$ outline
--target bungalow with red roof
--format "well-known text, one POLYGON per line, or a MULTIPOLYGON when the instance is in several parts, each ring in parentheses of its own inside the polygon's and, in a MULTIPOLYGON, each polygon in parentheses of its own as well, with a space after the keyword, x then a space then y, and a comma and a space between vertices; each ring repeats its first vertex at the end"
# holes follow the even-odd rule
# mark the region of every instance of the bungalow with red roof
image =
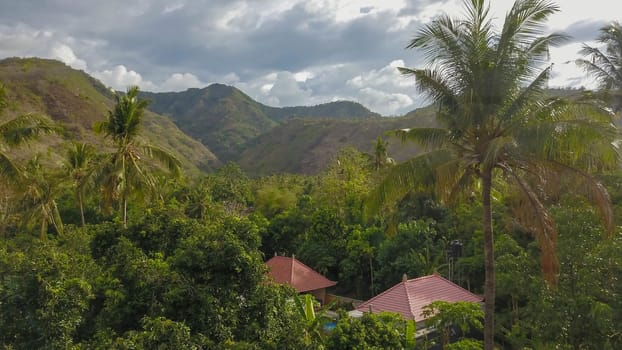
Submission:
POLYGON ((337 282, 329 280, 325 277, 293 257, 275 256, 266 262, 269 270, 268 274, 278 283, 291 285, 298 293, 310 293, 323 304, 326 302, 326 288, 334 286, 337 282))
POLYGON ((398 284, 367 301, 359 305, 351 315, 356 317, 364 312, 371 312, 376 313, 385 311, 398 313, 408 320, 415 320, 418 329, 423 328, 424 315, 422 315, 424 307, 436 301, 457 302, 482 302, 482 298, 444 278, 437 274, 434 274, 409 280, 405 279, 398 284))

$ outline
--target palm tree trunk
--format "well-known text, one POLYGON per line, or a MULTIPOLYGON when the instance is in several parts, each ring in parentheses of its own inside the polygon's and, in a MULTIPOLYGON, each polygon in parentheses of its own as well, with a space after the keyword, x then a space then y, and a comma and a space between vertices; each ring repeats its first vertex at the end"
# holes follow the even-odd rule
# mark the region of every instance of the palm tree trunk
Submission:
POLYGON ((82 193, 78 193, 78 199, 80 211, 81 219, 81 223, 84 228, 85 225, 84 209, 83 204, 83 198, 82 193))
POLYGON ((485 285, 484 296, 485 300, 484 337, 484 350, 494 350, 494 322, 495 300, 495 283, 494 260, 494 243, 492 223, 491 193, 492 179, 492 169, 485 169, 481 175, 482 183, 483 222, 484 248, 485 285))
POLYGON ((124 191, 122 201, 123 219, 123 227, 126 228, 127 228, 127 201, 125 192, 124 191))
POLYGON ((122 194, 122 204, 121 202, 123 213, 123 227, 127 229, 127 201, 128 171, 126 165, 126 159, 124 155, 122 158, 123 180, 122 178, 123 183, 122 194))

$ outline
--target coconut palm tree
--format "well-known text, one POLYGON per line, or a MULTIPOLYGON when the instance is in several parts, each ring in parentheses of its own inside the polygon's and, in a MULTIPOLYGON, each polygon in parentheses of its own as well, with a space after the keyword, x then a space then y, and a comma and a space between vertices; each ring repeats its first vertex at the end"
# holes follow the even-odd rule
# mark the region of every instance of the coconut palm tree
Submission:
MULTIPOLYGON (((21 145, 36 138, 41 135, 51 133, 59 130, 47 117, 36 114, 24 114, 8 120, 0 121, 0 176, 5 177, 6 180, 16 180, 20 173, 18 168, 11 159, 7 152, 11 148, 21 145)), ((6 88, 0 82, 0 116, 7 105, 6 98, 6 88)))
POLYGON ((587 73, 596 78, 600 88, 607 93, 607 97, 612 98, 613 107, 616 112, 622 109, 622 28, 619 22, 614 22, 601 28, 597 42, 604 45, 604 49, 584 45, 580 53, 588 58, 586 59, 580 59, 576 62, 584 68, 587 73))
POLYGON ((95 148, 91 145, 83 143, 72 143, 66 154, 65 160, 63 165, 66 174, 70 179, 74 188, 79 207, 82 227, 85 225, 84 208, 84 195, 86 190, 93 179, 93 175, 96 168, 95 159, 95 148))
POLYGON ((27 163, 24 174, 20 179, 18 186, 22 199, 21 203, 23 207, 23 224, 28 227, 38 225, 40 229, 40 238, 45 240, 50 224, 59 236, 64 233, 63 224, 57 204, 55 199, 63 192, 63 182, 60 173, 56 172, 51 173, 43 168, 38 154, 27 163))
POLYGON ((460 194, 480 193, 482 203, 483 218, 485 285, 485 320, 484 341, 485 349, 494 349, 494 314, 495 302, 494 245, 491 190, 495 181, 506 181, 514 190, 515 218, 533 233, 541 248, 541 262, 545 277, 551 283, 555 283, 557 268, 555 249, 556 229, 542 199, 544 194, 555 189, 560 180, 576 182, 574 188, 587 194, 598 205, 609 230, 613 229, 611 206, 605 189, 589 172, 617 165, 618 154, 610 141, 618 135, 610 116, 605 110, 586 102, 573 104, 557 99, 546 99, 543 91, 552 68, 546 61, 549 47, 563 42, 565 36, 557 34, 543 35, 546 19, 559 9, 553 3, 541 0, 517 0, 506 15, 503 25, 498 32, 491 21, 488 5, 482 0, 465 0, 465 19, 441 16, 424 26, 406 48, 422 50, 430 67, 424 69, 399 68, 402 73, 415 78, 418 89, 429 97, 438 106, 437 121, 444 127, 396 130, 404 140, 413 140, 423 145, 427 152, 393 168, 369 201, 371 210, 378 209, 381 204, 399 200, 409 191, 435 188, 443 201, 448 202, 460 199, 460 194))
POLYGON ((378 137, 374 146, 374 159, 375 169, 378 170, 385 166, 389 161, 387 150, 388 146, 388 142, 382 139, 382 137, 378 137))
POLYGON ((127 200, 132 192, 147 189, 153 190, 155 182, 153 178, 153 165, 145 161, 147 157, 157 160, 167 170, 175 174, 180 172, 180 161, 168 152, 155 146, 143 142, 138 138, 141 124, 148 102, 147 100, 138 99, 138 87, 129 87, 126 94, 115 96, 116 102, 114 109, 110 111, 107 120, 95 124, 95 131, 111 138, 116 146, 116 151, 110 155, 104 166, 100 180, 103 188, 104 201, 110 202, 114 199, 118 199, 124 225, 127 226, 127 200))

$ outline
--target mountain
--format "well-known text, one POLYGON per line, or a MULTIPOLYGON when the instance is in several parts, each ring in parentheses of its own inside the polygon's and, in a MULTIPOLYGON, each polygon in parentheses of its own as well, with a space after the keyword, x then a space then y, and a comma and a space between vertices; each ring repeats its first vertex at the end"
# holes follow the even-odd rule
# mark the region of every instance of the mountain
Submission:
MULTIPOLYGON (((100 148, 106 148, 108 144, 102 137, 93 133, 92 128, 94 123, 105 119, 109 110, 114 107, 114 97, 111 91, 98 81, 82 71, 75 70, 58 61, 35 58, 8 58, 0 61, 0 81, 8 88, 8 117, 31 112, 46 114, 69 130, 65 135, 45 137, 35 147, 35 151, 55 153, 55 158, 60 159, 62 152, 59 146, 66 139, 90 143, 100 148)), ((142 136, 151 143, 170 151, 181 160, 184 168, 187 172, 194 173, 215 167, 219 164, 215 155, 202 144, 186 135, 168 118, 152 112, 147 112, 144 119, 142 136)))
MULTIPOLYGON (((234 87, 220 84, 213 84, 203 89, 190 89, 183 92, 153 93, 143 92, 140 97, 152 100, 144 120, 143 137, 150 142, 170 150, 181 159, 187 172, 197 174, 200 170, 213 169, 223 161, 236 160, 251 176, 284 172, 313 174, 327 166, 341 148, 351 146, 372 154, 375 139, 387 131, 407 127, 434 125, 433 109, 427 108, 414 111, 402 118, 384 118, 355 102, 339 101, 313 106, 286 107, 280 108, 263 105, 234 87)), ((67 135, 44 137, 34 150, 38 152, 51 152, 57 161, 62 155, 61 145, 66 139, 91 143, 100 148, 110 147, 110 143, 92 132, 92 124, 105 118, 114 105, 114 94, 97 80, 84 73, 53 60, 12 58, 0 61, 0 81, 8 87, 10 105, 7 117, 27 112, 40 112, 48 115, 67 129, 67 135)), ((402 146, 400 140, 389 138, 389 155, 398 160, 406 159, 418 150, 413 146, 402 146)))
POLYGON ((219 84, 213 84, 201 89, 191 89, 181 92, 173 92, 157 93, 143 92, 142 96, 152 101, 150 108, 158 113, 170 116, 181 129, 210 148, 221 161, 236 160, 247 147, 249 141, 267 132, 289 118, 297 117, 343 119, 350 118, 365 118, 378 117, 378 114, 372 112, 358 103, 343 101, 334 102, 313 106, 277 108, 264 105, 254 100, 235 87, 219 84))
POLYGON ((380 115, 371 111, 362 105, 358 103, 350 101, 335 101, 332 102, 311 106, 281 107, 282 108, 264 106, 265 113, 275 120, 282 121, 294 117, 317 118, 346 119, 363 119, 375 117, 380 117, 380 115))
POLYGON ((216 154, 219 159, 225 161, 234 159, 241 151, 247 141, 269 130, 278 123, 265 114, 263 106, 234 87, 220 84, 213 84, 205 88, 199 89, 190 89, 183 92, 149 93, 143 91, 142 96, 152 101, 149 108, 158 113, 167 115, 185 132, 205 145, 216 154))
POLYGON ((373 154, 376 137, 381 136, 389 142, 388 155, 398 161, 402 161, 421 151, 413 144, 404 144, 397 138, 384 134, 389 131, 403 128, 418 127, 431 127, 434 123, 434 110, 430 108, 415 110, 404 117, 395 118, 379 117, 356 120, 293 118, 276 127, 252 141, 237 160, 241 167, 250 174, 265 175, 282 172, 313 174, 325 169, 343 147, 353 147, 361 151, 373 154))

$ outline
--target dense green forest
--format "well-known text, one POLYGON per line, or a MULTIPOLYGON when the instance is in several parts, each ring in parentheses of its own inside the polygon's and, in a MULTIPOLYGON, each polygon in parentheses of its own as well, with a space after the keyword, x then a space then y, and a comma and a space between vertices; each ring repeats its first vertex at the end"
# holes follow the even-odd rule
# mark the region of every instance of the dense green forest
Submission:
MULTIPOLYGON (((602 29, 598 38, 601 48, 585 46, 578 62, 602 84, 597 91, 546 91, 550 67, 545 64, 548 47, 559 44, 563 36, 541 34, 545 19, 558 9, 545 1, 517 1, 499 32, 492 29, 484 1, 472 0, 465 19, 438 18, 422 29, 408 47, 429 52, 429 69, 400 68, 434 101, 434 107, 384 124, 375 115, 361 116, 368 125, 380 124, 368 138, 369 153, 353 147, 336 149, 328 165, 314 175, 249 173, 233 162, 214 164, 214 154, 164 121, 171 140, 157 140, 158 121, 166 118, 149 113, 149 101, 134 86, 100 101, 87 110, 90 128, 74 120, 63 120, 27 110, 49 96, 32 94, 27 100, 13 98, 24 86, 14 83, 0 86, 0 345, 5 349, 423 349, 618 349, 622 346, 622 232, 622 175, 620 164, 618 123, 622 82, 622 30, 617 22, 602 29), (412 278, 437 272, 465 288, 486 297, 485 306, 431 304, 427 323, 437 329, 436 337, 414 339, 414 325, 395 314, 370 314, 354 320, 345 313, 353 306, 347 302, 313 310, 313 300, 269 279, 264 261, 276 254, 295 257, 337 283, 331 293, 363 301, 398 283, 404 274, 412 278), (413 158, 396 164, 387 142, 399 139, 418 145, 407 149, 413 158), (333 331, 324 330, 329 307, 338 314, 333 331), (459 257, 451 260, 451 242, 462 242, 459 257), (456 343, 446 344, 452 327, 461 329, 456 343), (193 146, 208 159, 193 164, 193 146), (408 130, 401 124, 417 117, 425 119, 408 130), (398 130, 385 134, 387 125, 398 130)), ((307 123, 313 130, 358 124, 357 120, 292 119, 276 127, 288 113, 304 113, 301 108, 281 111, 268 127, 283 131, 307 123)), ((245 143, 245 163, 261 157, 261 149, 245 143)), ((267 106, 248 104, 263 116, 271 110, 267 106)), ((361 106, 340 102, 341 108, 360 110, 361 106)), ((101 99, 94 93, 81 100, 101 99)), ((264 146, 269 136, 254 142, 264 146)))

